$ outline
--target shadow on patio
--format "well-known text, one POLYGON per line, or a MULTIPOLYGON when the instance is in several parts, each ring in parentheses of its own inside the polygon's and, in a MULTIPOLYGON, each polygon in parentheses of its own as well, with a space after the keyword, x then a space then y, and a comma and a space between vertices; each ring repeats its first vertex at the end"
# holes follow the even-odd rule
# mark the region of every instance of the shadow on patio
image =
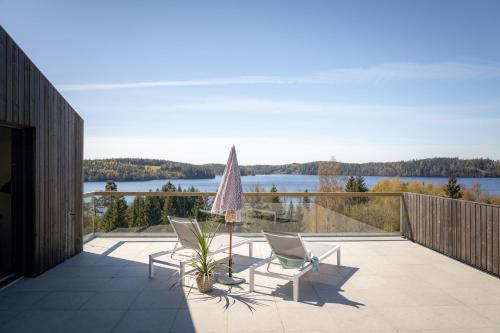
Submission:
MULTIPOLYGON (((86 244, 86 251, 70 259, 36 278, 25 278, 0 293, 0 332, 109 332, 160 331, 191 332, 210 329, 216 331, 227 329, 227 310, 252 313, 274 310, 274 301, 281 298, 285 301, 291 299, 291 283, 280 285, 282 281, 274 280, 256 287, 267 288, 268 292, 249 293, 247 284, 229 287, 217 284, 210 294, 202 294, 197 291, 193 279, 186 279, 186 285, 191 286, 182 288, 175 284, 178 279, 178 273, 169 268, 158 267, 154 280, 148 277, 147 255, 154 249, 174 246, 172 241, 144 240, 103 240, 100 245, 86 244)), ((308 280, 308 275, 302 284, 302 302, 319 306, 329 302, 357 306, 362 304, 347 299, 338 294, 343 283, 357 271, 354 267, 322 265, 326 278, 335 283, 328 285, 321 281, 308 280), (319 295, 324 288, 330 288, 329 294, 319 295), (316 292, 310 293, 312 287, 316 292)), ((261 259, 235 254, 235 273, 247 277, 246 266, 261 259)))

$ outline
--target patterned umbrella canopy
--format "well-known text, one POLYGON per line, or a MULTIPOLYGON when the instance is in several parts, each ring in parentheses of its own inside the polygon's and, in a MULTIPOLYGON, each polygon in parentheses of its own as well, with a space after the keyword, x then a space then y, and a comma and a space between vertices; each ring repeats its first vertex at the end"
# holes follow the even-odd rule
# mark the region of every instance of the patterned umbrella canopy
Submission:
POLYGON ((240 168, 239 169, 235 147, 233 144, 221 181, 221 183, 217 192, 212 208, 212 212, 217 213, 226 213, 225 218, 226 222, 240 222, 240 215, 236 213, 243 208, 244 202, 241 179, 240 168))

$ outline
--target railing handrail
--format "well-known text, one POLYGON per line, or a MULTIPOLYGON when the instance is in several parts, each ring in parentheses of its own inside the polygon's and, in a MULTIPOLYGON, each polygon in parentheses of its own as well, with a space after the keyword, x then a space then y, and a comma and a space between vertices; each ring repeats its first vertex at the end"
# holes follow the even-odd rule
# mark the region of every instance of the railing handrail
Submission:
POLYGON ((487 203, 475 201, 468 200, 461 198, 457 199, 435 195, 421 193, 411 192, 402 192, 401 195, 406 194, 414 195, 423 196, 434 198, 441 199, 458 202, 462 202, 474 204, 478 205, 495 207, 499 207, 500 205, 487 203))
MULTIPOLYGON (((373 197, 401 197, 403 192, 244 192, 243 194, 248 197, 326 197, 373 197)), ((173 192, 151 191, 96 191, 92 192, 87 192, 82 195, 85 198, 96 196, 147 196, 170 197, 200 197, 215 196, 217 192, 173 192)))

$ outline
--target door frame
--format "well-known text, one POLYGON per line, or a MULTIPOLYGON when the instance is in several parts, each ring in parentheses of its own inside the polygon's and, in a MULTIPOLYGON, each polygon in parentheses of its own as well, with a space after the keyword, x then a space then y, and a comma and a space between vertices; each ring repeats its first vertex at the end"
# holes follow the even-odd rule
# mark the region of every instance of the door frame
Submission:
POLYGON ((0 122, 0 127, 11 128, 12 146, 12 165, 11 192, 12 206, 11 215, 13 231, 14 270, 12 274, 7 276, 0 281, 0 287, 7 284, 21 276, 28 275, 33 271, 35 235, 35 174, 34 170, 35 156, 35 129, 31 127, 22 127, 0 122))

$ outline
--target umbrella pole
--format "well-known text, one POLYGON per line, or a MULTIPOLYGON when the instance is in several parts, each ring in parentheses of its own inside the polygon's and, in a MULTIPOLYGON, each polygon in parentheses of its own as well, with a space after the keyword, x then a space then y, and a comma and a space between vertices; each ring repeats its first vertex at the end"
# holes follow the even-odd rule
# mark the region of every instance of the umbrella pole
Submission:
POLYGON ((229 223, 229 260, 228 276, 231 277, 232 277, 232 228, 232 223, 229 223))

